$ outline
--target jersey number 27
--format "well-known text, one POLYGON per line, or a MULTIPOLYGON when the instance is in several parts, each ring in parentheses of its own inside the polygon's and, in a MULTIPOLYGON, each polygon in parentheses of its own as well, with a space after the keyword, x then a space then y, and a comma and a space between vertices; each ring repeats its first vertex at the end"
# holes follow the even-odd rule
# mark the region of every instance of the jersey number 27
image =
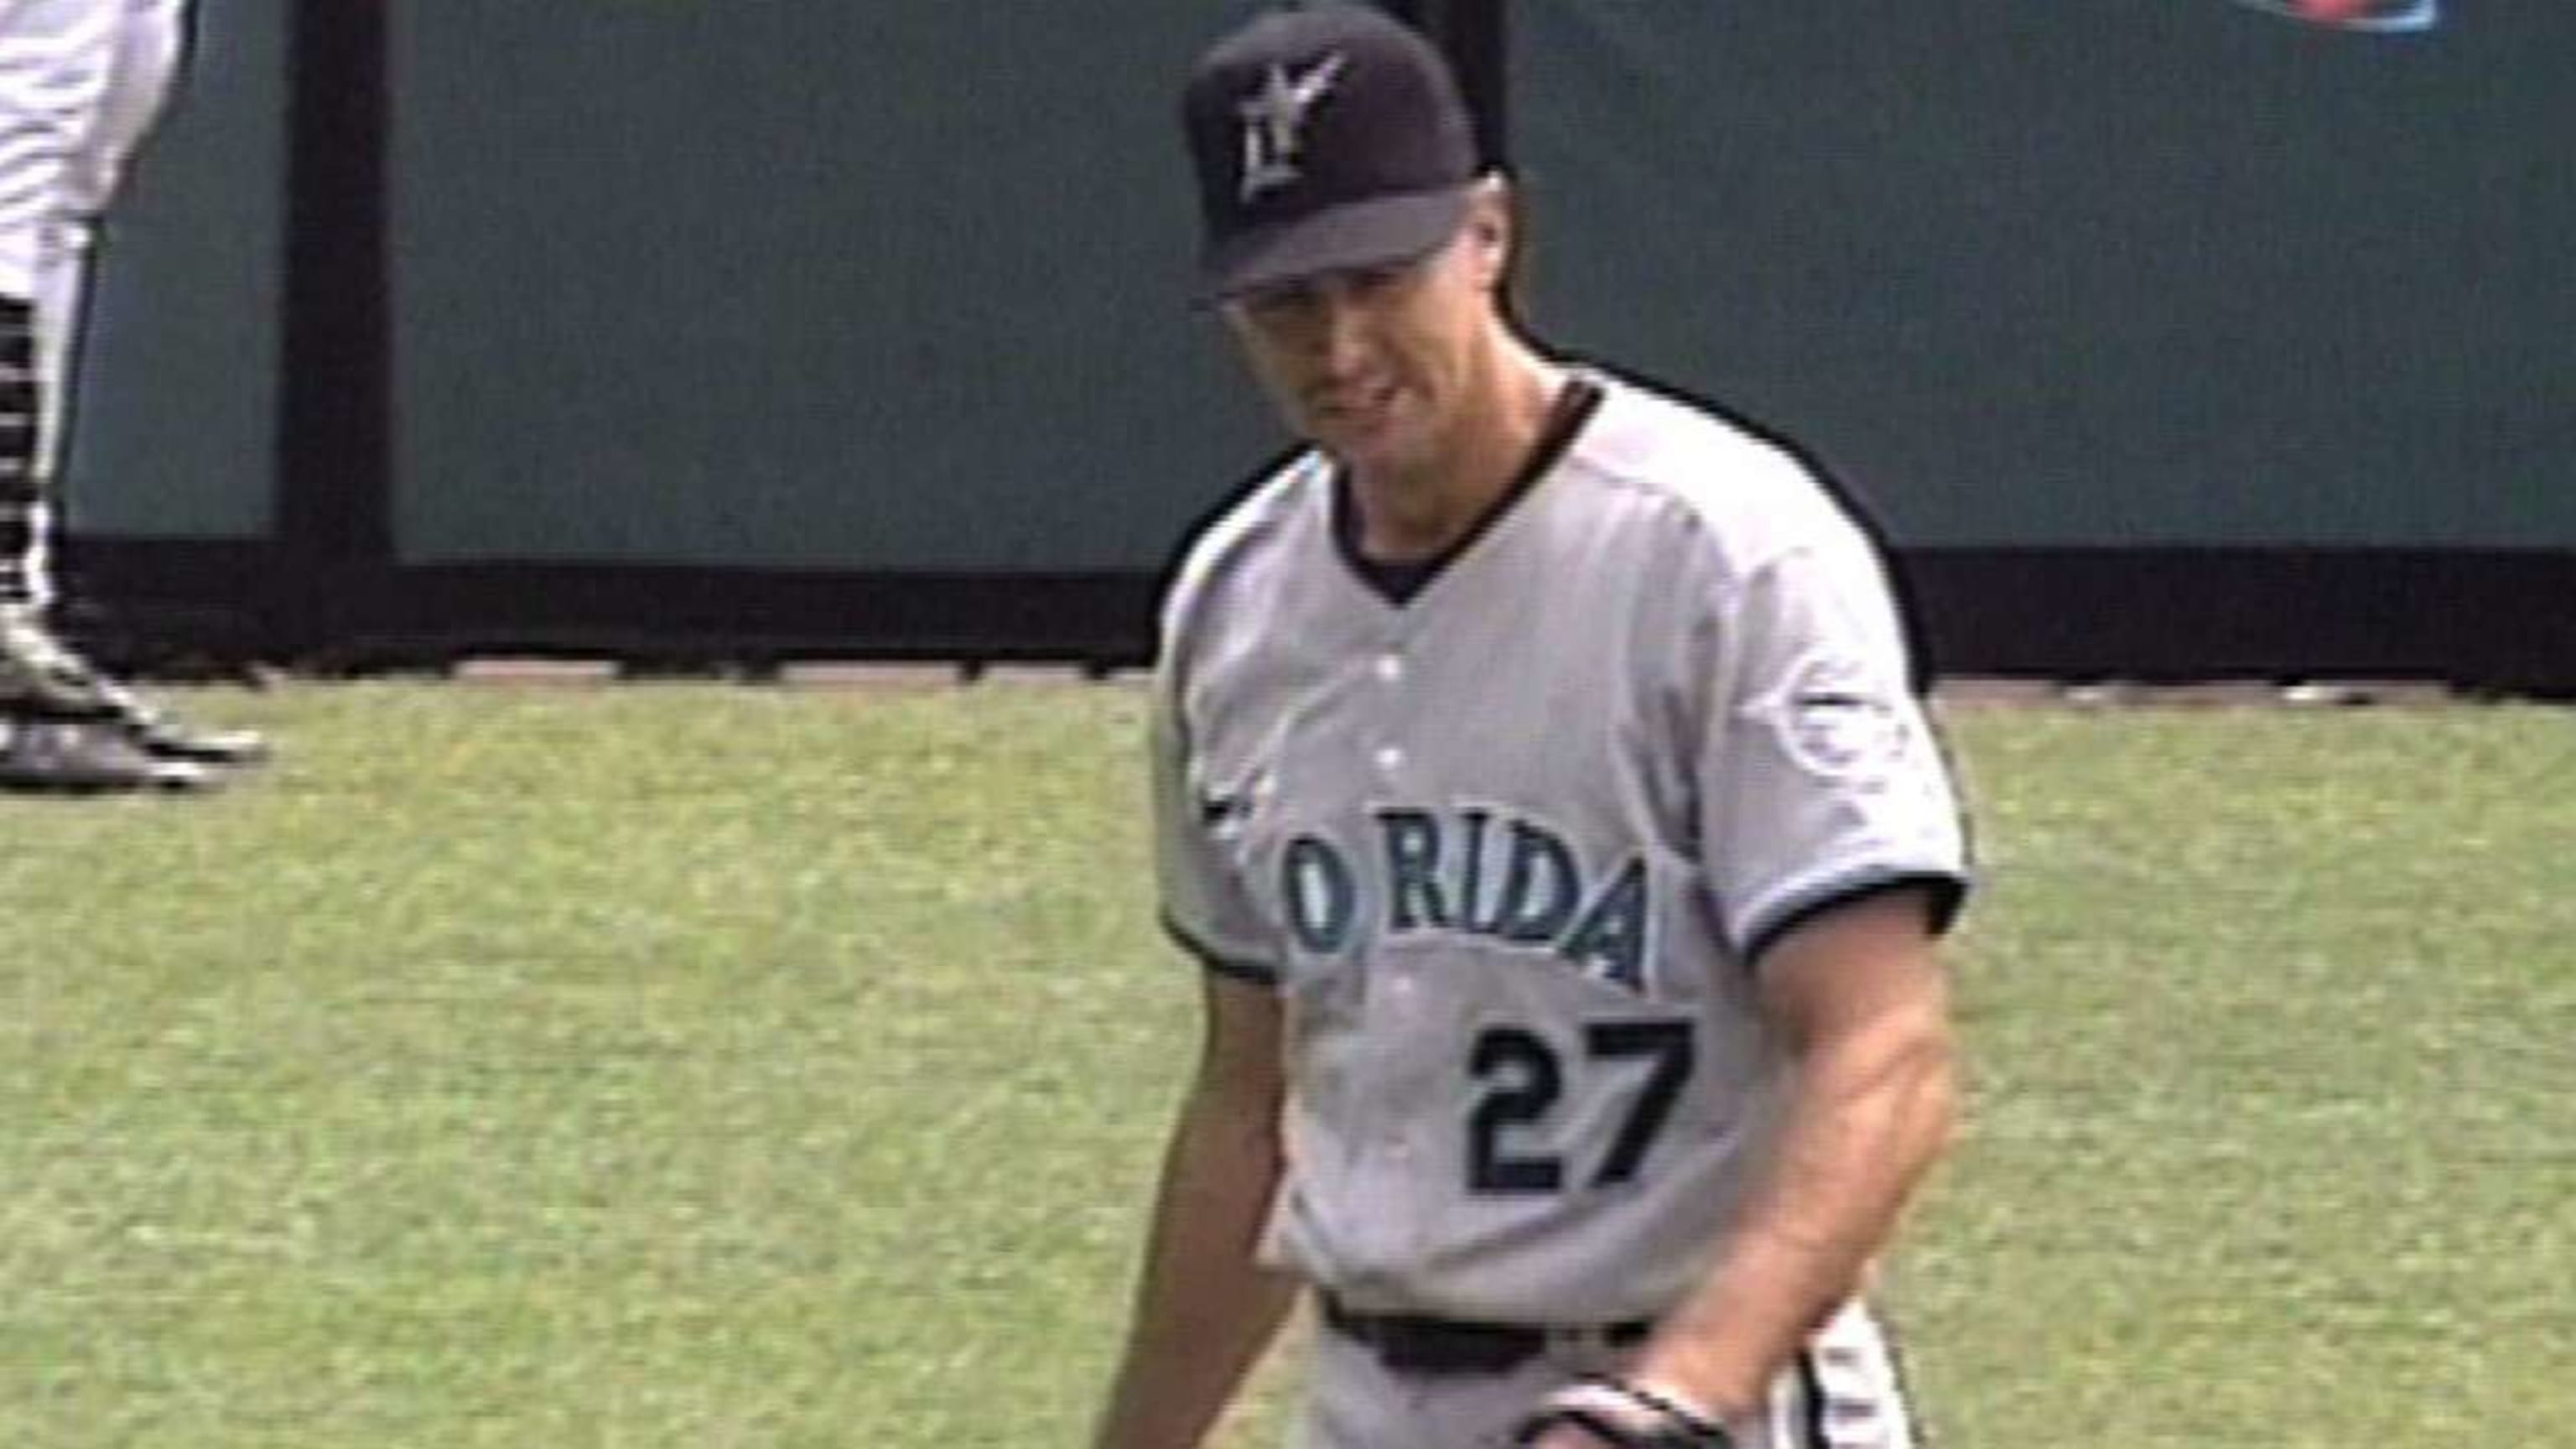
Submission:
MULTIPOLYGON (((1475 1038, 1467 1065, 1470 1077, 1486 1086, 1470 1115, 1467 1148, 1468 1187, 1482 1194, 1542 1194, 1563 1191, 1568 1176, 1565 1154, 1530 1149, 1528 1141, 1544 1124, 1564 1094, 1568 1069, 1564 1054, 1544 1036, 1523 1028, 1494 1026, 1475 1038)), ((1654 1145, 1695 1065, 1695 1040, 1689 1022, 1674 1020, 1614 1020, 1587 1024, 1574 1071, 1622 1071, 1637 1078, 1625 1118, 1588 1181, 1593 1188, 1613 1187, 1633 1179, 1654 1145)))

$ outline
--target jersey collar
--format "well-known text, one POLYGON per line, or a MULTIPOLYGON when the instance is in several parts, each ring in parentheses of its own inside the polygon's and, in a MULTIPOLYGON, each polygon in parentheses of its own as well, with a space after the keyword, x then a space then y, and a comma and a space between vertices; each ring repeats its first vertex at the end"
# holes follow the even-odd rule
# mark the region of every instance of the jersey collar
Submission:
POLYGON ((1345 468, 1332 467, 1331 531, 1337 553, 1359 582, 1390 604, 1400 608, 1408 605, 1517 506, 1560 460, 1602 402, 1603 388, 1597 380, 1577 371, 1559 390, 1538 439, 1506 488, 1460 536, 1438 552, 1423 559, 1393 562, 1371 559, 1361 549, 1361 521, 1345 468))

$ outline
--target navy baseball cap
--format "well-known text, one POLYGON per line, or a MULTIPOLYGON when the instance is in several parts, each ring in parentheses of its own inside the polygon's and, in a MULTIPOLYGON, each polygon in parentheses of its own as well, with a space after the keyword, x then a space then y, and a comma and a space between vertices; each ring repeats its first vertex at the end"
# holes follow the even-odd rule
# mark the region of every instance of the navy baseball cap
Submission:
POLYGON ((1265 12, 1209 49, 1192 68, 1182 110, 1197 174, 1204 230, 1198 293, 1203 302, 1326 272, 1410 261, 1444 246, 1464 222, 1477 167, 1472 125, 1446 60, 1424 36, 1382 12, 1364 5, 1333 3, 1265 12))

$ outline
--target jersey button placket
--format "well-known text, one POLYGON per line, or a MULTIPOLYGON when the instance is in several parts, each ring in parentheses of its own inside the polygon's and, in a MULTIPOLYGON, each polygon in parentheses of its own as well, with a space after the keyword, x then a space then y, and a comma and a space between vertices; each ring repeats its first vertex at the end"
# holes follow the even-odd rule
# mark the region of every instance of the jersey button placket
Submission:
POLYGON ((1371 764, 1380 776, 1391 779, 1399 775, 1405 765, 1406 755, 1401 745, 1388 737, 1398 730, 1403 717, 1404 688, 1409 670, 1401 648, 1391 643, 1378 653, 1371 664, 1371 673, 1381 688, 1376 714, 1382 725, 1378 740, 1370 752, 1371 764))
MULTIPOLYGON (((1400 631, 1385 639, 1367 665, 1375 688, 1369 692, 1374 726, 1366 751, 1370 768, 1390 801, 1405 799, 1409 759, 1406 746, 1414 721, 1412 671, 1400 631)), ((1423 1017, 1427 1002, 1413 966, 1399 953, 1376 964, 1378 996, 1372 1030, 1387 1041, 1415 1041, 1427 1029, 1423 1017)), ((1374 1142, 1373 1153, 1395 1179, 1409 1181, 1419 1166, 1418 1124, 1412 1111, 1389 1110, 1374 1142)), ((1430 1240, 1430 1226, 1423 1218, 1423 1199, 1402 1193, 1384 1218, 1387 1231, 1409 1244, 1406 1254, 1424 1252, 1430 1240)), ((1382 1082, 1393 1098, 1408 1100, 1421 1088, 1419 1082, 1382 1082)))

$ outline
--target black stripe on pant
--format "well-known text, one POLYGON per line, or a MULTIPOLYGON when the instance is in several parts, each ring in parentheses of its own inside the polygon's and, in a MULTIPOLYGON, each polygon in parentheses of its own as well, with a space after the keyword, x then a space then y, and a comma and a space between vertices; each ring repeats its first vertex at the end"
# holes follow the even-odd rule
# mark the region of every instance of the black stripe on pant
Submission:
POLYGON ((1827 1399, 1817 1356, 1812 1350, 1800 1353, 1796 1361, 1802 1412, 1800 1449, 1832 1449, 1827 1434, 1827 1399))
POLYGON ((41 581, 36 577, 49 511, 45 506, 49 481, 38 466, 37 449, 41 405, 35 362, 34 310, 30 301, 0 296, 0 606, 31 604, 39 599, 41 581))

